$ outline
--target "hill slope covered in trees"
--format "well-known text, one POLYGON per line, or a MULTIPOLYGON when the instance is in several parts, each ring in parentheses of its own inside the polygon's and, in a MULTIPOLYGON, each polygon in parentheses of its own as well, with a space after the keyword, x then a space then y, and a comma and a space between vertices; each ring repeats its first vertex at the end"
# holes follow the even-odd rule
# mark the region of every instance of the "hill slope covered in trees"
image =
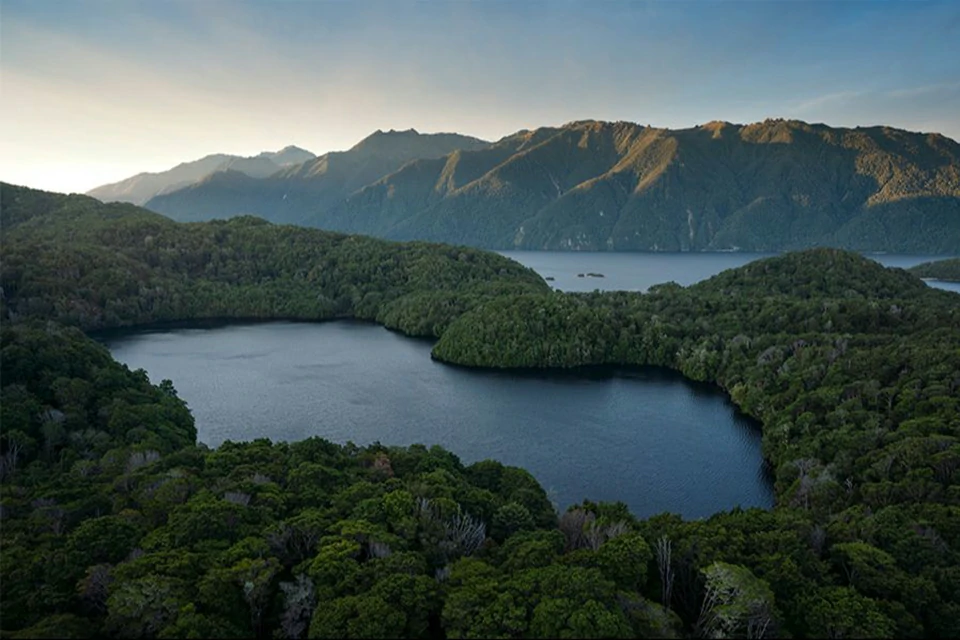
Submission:
POLYGON ((924 278, 932 278, 944 281, 955 282, 960 282, 960 258, 955 258, 925 263, 911 267, 910 272, 919 277, 924 278))
POLYGON ((777 251, 822 246, 900 253, 954 253, 960 250, 960 144, 946 137, 882 127, 846 129, 795 121, 769 120, 744 126, 719 121, 684 130, 652 128, 631 123, 586 121, 516 133, 482 149, 462 146, 436 155, 411 155, 391 169, 349 174, 353 179, 337 178, 337 188, 300 175, 280 182, 219 174, 213 182, 159 197, 146 204, 149 208, 182 220, 252 213, 270 220, 403 240, 415 239, 448 242, 495 249, 657 251, 777 251))
POLYGON ((467 248, 421 243, 404 244, 288 226, 276 226, 252 217, 185 225, 127 204, 105 204, 85 196, 66 196, 2 184, 0 191, 0 222, 4 229, 1 281, 4 317, 13 319, 46 318, 92 330, 166 321, 211 318, 280 318, 318 320, 345 317, 375 320, 411 334, 436 336, 455 314, 484 298, 509 292, 549 290, 537 274, 501 256, 467 248))
POLYGON ((0 397, 0 575, 3 637, 801 637, 956 637, 960 628, 960 297, 843 250, 815 250, 759 261, 690 287, 662 284, 647 293, 553 293, 535 274, 498 255, 422 243, 406 245, 273 225, 253 219, 182 225, 136 208, 2 185, 2 315, 0 397), (466 466, 454 454, 436 447, 335 444, 314 438, 295 443, 226 443, 214 451, 195 442, 194 421, 169 380, 152 386, 142 371, 130 371, 79 330, 178 318, 364 316, 417 334, 438 336, 434 357, 476 367, 567 367, 603 363, 665 366, 719 385, 763 425, 764 453, 776 472, 777 505, 772 511, 738 509, 689 523, 669 513, 638 522, 622 504, 584 503, 557 515, 530 474, 489 460, 466 466))

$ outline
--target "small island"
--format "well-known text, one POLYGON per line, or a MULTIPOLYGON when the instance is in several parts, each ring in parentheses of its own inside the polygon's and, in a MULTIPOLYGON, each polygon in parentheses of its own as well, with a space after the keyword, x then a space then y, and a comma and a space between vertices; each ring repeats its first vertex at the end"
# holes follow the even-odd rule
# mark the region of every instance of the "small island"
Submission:
POLYGON ((931 279, 949 282, 960 282, 960 258, 953 258, 928 262, 920 264, 908 269, 909 272, 923 279, 931 279))

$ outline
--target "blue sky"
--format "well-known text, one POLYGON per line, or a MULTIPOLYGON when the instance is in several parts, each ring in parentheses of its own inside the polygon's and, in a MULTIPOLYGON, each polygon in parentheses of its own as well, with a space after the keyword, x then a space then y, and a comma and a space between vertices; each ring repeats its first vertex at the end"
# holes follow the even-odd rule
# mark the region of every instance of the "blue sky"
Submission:
POLYGON ((0 144, 0 179, 52 190, 81 191, 143 171, 157 171, 212 152, 250 154, 295 143, 317 153, 348 148, 375 129, 415 128, 423 132, 456 131, 494 140, 520 129, 584 119, 626 120, 663 127, 687 127, 717 119, 748 123, 770 117, 788 117, 840 126, 881 124, 960 137, 960 2, 805 2, 780 0, 743 2, 491 1, 352 2, 176 0, 143 1, 0 0, 0 144))

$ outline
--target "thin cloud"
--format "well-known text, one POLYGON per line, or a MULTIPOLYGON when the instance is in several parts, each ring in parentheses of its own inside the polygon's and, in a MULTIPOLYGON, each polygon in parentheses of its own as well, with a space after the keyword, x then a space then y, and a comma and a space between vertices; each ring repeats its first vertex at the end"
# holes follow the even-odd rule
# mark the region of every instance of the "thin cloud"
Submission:
POLYGON ((821 109, 847 103, 857 99, 868 95, 870 91, 841 91, 818 96, 803 101, 793 106, 792 110, 798 112, 803 112, 821 109))
POLYGON ((899 90, 892 90, 884 93, 891 98, 911 98, 941 93, 960 91, 960 81, 954 82, 939 83, 910 88, 899 90))

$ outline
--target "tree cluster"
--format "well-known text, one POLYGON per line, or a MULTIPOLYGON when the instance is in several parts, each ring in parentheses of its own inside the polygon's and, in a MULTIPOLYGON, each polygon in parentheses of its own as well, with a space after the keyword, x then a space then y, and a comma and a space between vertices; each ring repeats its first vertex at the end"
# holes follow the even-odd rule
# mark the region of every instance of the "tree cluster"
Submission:
POLYGON ((0 581, 4 637, 813 637, 960 637, 960 298, 850 253, 821 249, 759 261, 688 288, 666 283, 646 293, 553 294, 533 273, 497 255, 440 245, 398 244, 267 224, 251 218, 183 226, 127 206, 4 187, 0 415, 0 581), (418 335, 439 336, 433 356, 446 361, 483 367, 574 367, 597 364, 667 367, 720 386, 763 427, 763 451, 775 474, 777 503, 772 511, 737 509, 694 522, 666 513, 639 522, 623 505, 585 502, 558 515, 531 474, 490 460, 468 465, 440 447, 336 444, 314 438, 298 443, 228 442, 214 450, 197 444, 192 417, 169 380, 152 386, 143 371, 130 371, 81 330, 210 317, 366 318, 418 335))

